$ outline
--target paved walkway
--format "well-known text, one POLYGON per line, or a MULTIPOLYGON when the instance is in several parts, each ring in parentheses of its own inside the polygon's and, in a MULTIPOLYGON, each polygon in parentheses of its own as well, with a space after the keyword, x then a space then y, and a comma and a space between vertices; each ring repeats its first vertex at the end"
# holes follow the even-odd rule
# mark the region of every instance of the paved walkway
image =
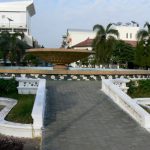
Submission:
POLYGON ((142 128, 125 113, 121 110, 104 94, 100 90, 101 87, 100 82, 96 81, 58 81, 49 81, 47 84, 48 91, 47 94, 46 111, 45 124, 45 129, 43 132, 43 150, 150 150, 150 134, 142 128))

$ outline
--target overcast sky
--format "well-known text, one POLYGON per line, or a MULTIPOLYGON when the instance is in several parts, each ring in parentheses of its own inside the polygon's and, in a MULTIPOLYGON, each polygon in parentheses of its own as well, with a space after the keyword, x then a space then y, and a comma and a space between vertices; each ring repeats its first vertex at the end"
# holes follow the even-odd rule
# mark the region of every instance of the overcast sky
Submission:
POLYGON ((60 47, 62 39, 62 35, 65 34, 68 28, 87 29, 92 29, 92 28, 95 24, 99 24, 106 25, 111 22, 122 22, 124 23, 129 22, 132 20, 137 21, 140 25, 142 28, 145 21, 150 21, 150 0, 34 0, 36 10, 36 14, 32 19, 32 33, 34 37, 38 40, 40 44, 42 44, 46 47, 60 47))

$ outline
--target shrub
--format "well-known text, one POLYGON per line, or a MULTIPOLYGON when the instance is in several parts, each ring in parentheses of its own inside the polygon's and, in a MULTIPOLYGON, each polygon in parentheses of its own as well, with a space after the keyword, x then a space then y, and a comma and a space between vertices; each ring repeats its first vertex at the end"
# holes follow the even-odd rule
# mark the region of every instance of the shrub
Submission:
POLYGON ((144 97, 142 98, 146 97, 150 97, 150 80, 148 79, 146 80, 140 80, 136 82, 138 82, 138 86, 137 87, 134 81, 132 81, 128 84, 129 88, 128 93, 130 96, 135 98, 140 97, 144 97))
POLYGON ((6 79, 0 79, 0 96, 8 95, 9 94, 13 93, 17 93, 17 89, 18 83, 15 79, 4 80, 6 79))

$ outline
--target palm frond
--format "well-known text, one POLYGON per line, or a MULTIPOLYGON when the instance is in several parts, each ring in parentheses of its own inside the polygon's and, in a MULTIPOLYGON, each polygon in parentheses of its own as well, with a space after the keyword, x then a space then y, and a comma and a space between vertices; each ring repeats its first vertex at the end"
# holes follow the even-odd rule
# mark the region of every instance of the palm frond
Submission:
POLYGON ((150 32, 150 23, 148 22, 147 21, 144 25, 144 28, 147 27, 149 34, 150 32))
POLYGON ((144 28, 148 26, 150 26, 149 22, 147 22, 144 24, 144 28))
POLYGON ((140 40, 144 39, 144 38, 148 37, 149 34, 148 33, 145 29, 140 30, 137 34, 137 39, 140 40))
POLYGON ((109 23, 106 28, 106 33, 109 31, 112 25, 112 23, 109 23))
POLYGON ((119 37, 119 33, 118 30, 113 29, 109 29, 107 33, 108 34, 114 35, 118 37, 119 37))
POLYGON ((96 24, 95 26, 94 24, 93 31, 97 30, 103 32, 101 33, 105 33, 105 29, 102 25, 96 24))

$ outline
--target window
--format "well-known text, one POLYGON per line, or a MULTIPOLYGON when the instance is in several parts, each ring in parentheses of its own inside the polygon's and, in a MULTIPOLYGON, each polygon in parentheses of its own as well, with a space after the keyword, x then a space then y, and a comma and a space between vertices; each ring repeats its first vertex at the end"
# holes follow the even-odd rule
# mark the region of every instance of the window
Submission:
POLYGON ((128 40, 128 33, 126 33, 126 37, 128 40))
POLYGON ((132 39, 132 33, 130 33, 130 39, 132 39))

